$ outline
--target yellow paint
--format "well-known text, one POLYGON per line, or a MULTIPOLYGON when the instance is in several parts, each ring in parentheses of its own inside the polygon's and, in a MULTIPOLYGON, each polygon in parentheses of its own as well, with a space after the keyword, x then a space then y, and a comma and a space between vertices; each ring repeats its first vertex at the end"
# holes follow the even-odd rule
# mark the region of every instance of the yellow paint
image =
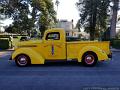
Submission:
POLYGON ((44 64, 45 60, 61 60, 74 59, 78 59, 78 62, 81 62, 83 54, 88 51, 92 51, 92 52, 96 53, 97 57, 98 55, 98 60, 108 60, 108 56, 106 55, 110 54, 109 43, 110 42, 97 42, 83 41, 66 42, 66 35, 63 29, 49 29, 51 30, 47 30, 44 35, 43 40, 27 41, 19 42, 16 47, 15 51, 12 55, 12 59, 14 60, 16 56, 20 55, 21 54, 25 54, 29 56, 31 60, 31 64, 44 64), (46 40, 47 33, 48 34, 52 32, 59 32, 60 34, 60 40, 46 40))
POLYGON ((12 59, 15 59, 16 56, 22 54, 28 55, 29 56, 31 60, 31 64, 44 64, 44 58, 38 53, 36 51, 29 48, 19 48, 21 49, 17 49, 12 55, 12 59))
POLYGON ((78 41, 80 42, 68 42, 67 45, 67 57, 68 59, 73 58, 77 58, 79 62, 81 62, 83 54, 89 51, 91 51, 95 53, 96 53, 96 54, 98 57, 99 62, 101 60, 108 60, 108 56, 106 55, 110 54, 109 45, 108 47, 109 43, 110 42, 82 42, 78 41))

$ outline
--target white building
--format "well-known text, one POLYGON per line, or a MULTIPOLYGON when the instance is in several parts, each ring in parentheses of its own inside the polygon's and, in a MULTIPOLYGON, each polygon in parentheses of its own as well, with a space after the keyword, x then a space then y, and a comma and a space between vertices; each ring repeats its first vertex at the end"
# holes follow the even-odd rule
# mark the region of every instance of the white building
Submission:
POLYGON ((65 30, 72 29, 73 29, 73 21, 61 20, 59 22, 58 20, 57 27, 58 28, 64 28, 65 30))
POLYGON ((63 28, 65 30, 66 34, 66 36, 69 36, 78 37, 78 29, 74 29, 73 20, 71 21, 64 20, 60 20, 59 22, 58 20, 57 27, 58 28, 63 28))

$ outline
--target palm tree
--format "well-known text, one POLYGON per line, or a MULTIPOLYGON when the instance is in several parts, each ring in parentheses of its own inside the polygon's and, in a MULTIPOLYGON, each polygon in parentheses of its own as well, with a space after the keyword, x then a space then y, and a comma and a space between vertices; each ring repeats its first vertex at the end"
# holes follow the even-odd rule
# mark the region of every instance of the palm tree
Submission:
POLYGON ((59 0, 56 0, 55 5, 57 6, 57 10, 60 3, 59 0))
POLYGON ((58 7, 60 3, 59 0, 56 0, 55 4, 57 7, 57 14, 58 12, 58 7))

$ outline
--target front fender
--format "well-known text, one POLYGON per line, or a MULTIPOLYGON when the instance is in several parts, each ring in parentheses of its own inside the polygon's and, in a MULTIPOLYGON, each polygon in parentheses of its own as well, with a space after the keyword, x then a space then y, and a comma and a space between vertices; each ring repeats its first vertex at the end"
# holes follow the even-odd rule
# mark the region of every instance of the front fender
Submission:
POLYGON ((97 56, 99 61, 102 60, 107 60, 108 58, 107 54, 99 48, 94 46, 87 46, 83 48, 82 49, 79 53, 78 57, 78 61, 81 62, 82 58, 82 57, 84 54, 85 53, 89 51, 96 53, 97 56))
POLYGON ((15 50, 12 55, 12 60, 15 60, 16 56, 21 55, 19 54, 24 54, 29 56, 31 60, 31 64, 44 64, 45 60, 40 54, 33 50, 29 48, 21 48, 16 50, 15 50))

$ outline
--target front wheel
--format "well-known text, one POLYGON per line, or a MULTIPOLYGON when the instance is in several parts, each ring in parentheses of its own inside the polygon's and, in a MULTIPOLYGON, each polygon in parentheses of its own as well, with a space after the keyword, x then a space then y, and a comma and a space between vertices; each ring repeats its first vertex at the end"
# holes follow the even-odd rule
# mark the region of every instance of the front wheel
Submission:
POLYGON ((95 66, 97 62, 98 59, 96 54, 92 52, 88 52, 84 54, 82 58, 82 61, 83 65, 88 66, 95 66))
POLYGON ((27 55, 21 54, 22 55, 18 55, 15 59, 16 65, 22 67, 24 67, 30 64, 30 59, 27 55))

